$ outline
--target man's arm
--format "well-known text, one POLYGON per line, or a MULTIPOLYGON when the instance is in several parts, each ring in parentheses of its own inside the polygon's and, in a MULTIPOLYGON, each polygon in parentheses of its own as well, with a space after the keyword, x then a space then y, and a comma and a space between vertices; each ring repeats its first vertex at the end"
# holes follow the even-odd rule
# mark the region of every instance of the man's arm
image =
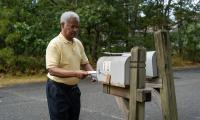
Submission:
POLYGON ((81 66, 85 69, 83 70, 90 71, 94 71, 94 70, 90 64, 88 63, 84 64, 81 66))
POLYGON ((48 71, 50 75, 64 78, 70 77, 74 77, 83 78, 88 75, 87 71, 78 70, 76 71, 70 70, 66 70, 62 68, 54 67, 50 68, 48 68, 48 71))

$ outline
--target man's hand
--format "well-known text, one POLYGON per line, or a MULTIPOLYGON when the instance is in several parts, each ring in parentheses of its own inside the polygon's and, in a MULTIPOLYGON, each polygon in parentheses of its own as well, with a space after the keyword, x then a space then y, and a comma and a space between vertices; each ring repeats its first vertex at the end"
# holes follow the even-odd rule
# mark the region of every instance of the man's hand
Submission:
MULTIPOLYGON (((88 63, 87 64, 83 64, 82 67, 84 67, 85 70, 87 70, 88 72, 95 72, 91 65, 88 63)), ((91 82, 96 82, 97 81, 97 78, 96 75, 94 76, 91 73, 88 73, 89 77, 90 78, 91 82)), ((95 74, 96 74, 96 73, 95 74)))
POLYGON ((91 80, 89 81, 93 82, 96 82, 97 80, 97 78, 91 76, 91 80))
POLYGON ((87 71, 79 70, 77 71, 76 72, 76 77, 80 78, 81 79, 82 79, 88 75, 88 72, 87 71))
POLYGON ((92 82, 96 82, 97 80, 97 75, 96 71, 87 71, 89 75, 90 81, 92 82))

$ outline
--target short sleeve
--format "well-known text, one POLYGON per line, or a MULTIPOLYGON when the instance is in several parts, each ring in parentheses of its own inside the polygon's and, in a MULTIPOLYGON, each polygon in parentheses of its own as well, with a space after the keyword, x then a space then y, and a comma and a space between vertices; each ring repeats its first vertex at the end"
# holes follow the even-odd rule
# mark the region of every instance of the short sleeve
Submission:
POLYGON ((89 63, 89 61, 85 53, 84 47, 83 46, 81 42, 79 42, 81 50, 81 64, 85 64, 89 63))
POLYGON ((46 69, 54 67, 58 67, 60 59, 60 54, 59 49, 57 49, 56 45, 51 42, 50 42, 46 50, 46 57, 45 55, 46 59, 46 69))
POLYGON ((81 55, 82 53, 81 64, 85 64, 89 63, 88 59, 85 53, 84 48, 83 48, 82 52, 81 55))

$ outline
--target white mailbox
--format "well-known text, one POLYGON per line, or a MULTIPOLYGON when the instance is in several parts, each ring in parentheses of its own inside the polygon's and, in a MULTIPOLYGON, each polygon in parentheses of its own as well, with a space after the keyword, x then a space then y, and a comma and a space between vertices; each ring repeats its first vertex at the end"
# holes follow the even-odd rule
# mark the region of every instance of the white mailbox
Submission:
MULTIPOLYGON (((125 53, 120 56, 108 56, 100 57, 97 62, 97 77, 98 81, 104 82, 108 82, 104 80, 106 80, 106 76, 107 74, 111 75, 111 77, 110 84, 114 86, 124 87, 127 85, 129 85, 130 75, 130 64, 131 54, 129 53, 125 53)), ((146 76, 151 77, 155 77, 157 76, 157 72, 156 59, 155 51, 149 51, 151 52, 147 52, 146 67, 146 76)))
POLYGON ((158 75, 157 67, 156 56, 156 51, 148 51, 146 57, 146 68, 145 66, 146 72, 146 76, 149 77, 157 77, 158 75))

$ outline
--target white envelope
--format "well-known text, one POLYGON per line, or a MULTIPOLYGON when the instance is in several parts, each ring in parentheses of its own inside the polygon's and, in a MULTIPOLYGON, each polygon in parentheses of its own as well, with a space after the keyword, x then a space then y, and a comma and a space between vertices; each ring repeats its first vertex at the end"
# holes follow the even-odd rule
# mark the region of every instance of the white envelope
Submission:
POLYGON ((89 75, 90 74, 96 74, 98 72, 96 71, 87 71, 89 75))

